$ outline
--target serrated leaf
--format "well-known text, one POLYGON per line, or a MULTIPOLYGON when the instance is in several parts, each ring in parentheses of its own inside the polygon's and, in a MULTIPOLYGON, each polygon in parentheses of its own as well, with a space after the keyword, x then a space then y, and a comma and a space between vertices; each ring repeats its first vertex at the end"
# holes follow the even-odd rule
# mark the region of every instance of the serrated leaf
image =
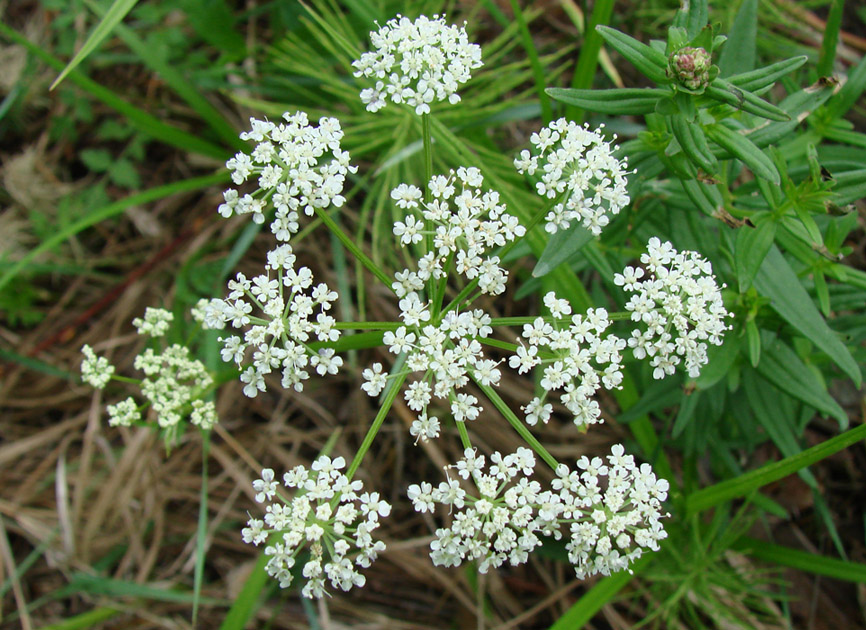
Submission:
POLYGON ((51 85, 48 90, 52 90, 91 53, 96 49, 99 45, 111 32, 114 28, 138 2, 138 0, 114 0, 111 6, 72 60, 64 67, 60 74, 51 85))
POLYGON ((767 219, 760 222, 753 228, 745 226, 738 228, 736 240, 736 247, 735 256, 738 286, 741 293, 745 293, 751 285, 754 278, 775 238, 776 222, 771 219, 767 219))
POLYGON ((771 301, 770 305, 781 317, 824 352, 853 380, 856 386, 860 387, 862 380, 860 369, 850 352, 840 340, 837 335, 826 323, 790 265, 774 244, 770 249, 754 280, 754 285, 762 295, 768 297, 771 301))
POLYGON ((659 99, 668 98, 672 95, 669 90, 646 88, 619 88, 599 90, 585 89, 555 88, 546 88, 545 93, 555 100, 587 110, 612 115, 642 115, 654 112, 659 99))
POLYGON ((757 26, 757 0, 743 0, 728 34, 728 40, 724 46, 718 60, 721 76, 726 77, 730 75, 751 71, 755 65, 757 26))
POLYGON ((763 377, 788 394, 838 421, 842 431, 848 428, 849 418, 843 409, 829 394, 819 380, 793 349, 778 339, 772 339, 765 332, 762 360, 756 369, 763 377))
POLYGON ((567 260, 594 238, 591 232, 587 231, 578 221, 574 221, 566 230, 559 230, 550 237, 540 258, 532 272, 532 276, 536 278, 542 277, 567 260))

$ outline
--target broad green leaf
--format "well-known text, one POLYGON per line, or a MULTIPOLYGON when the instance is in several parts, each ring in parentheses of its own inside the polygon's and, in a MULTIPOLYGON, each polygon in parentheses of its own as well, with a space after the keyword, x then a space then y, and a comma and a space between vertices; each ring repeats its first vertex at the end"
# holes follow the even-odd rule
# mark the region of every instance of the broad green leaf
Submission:
POLYGON ((63 69, 60 74, 51 85, 49 90, 53 90, 58 84, 92 52, 96 49, 99 45, 111 32, 115 27, 137 3, 139 0, 114 0, 111 6, 75 56, 63 69))
POLYGON ((708 356, 708 363, 702 368, 699 376, 695 381, 697 387, 701 390, 708 389, 717 383, 729 373, 739 353, 741 345, 740 339, 729 331, 725 336, 721 346, 710 345, 707 352, 708 356))
POLYGON ((657 84, 667 84, 671 81, 667 76, 667 59, 663 53, 627 35, 609 27, 600 25, 595 28, 609 45, 621 54, 643 74, 657 84))
POLYGON ((718 62, 720 76, 724 77, 753 70, 755 63, 757 28, 757 12, 758 0, 743 0, 728 34, 728 39, 722 49, 718 62))
POLYGON ((760 293, 771 300, 771 307, 785 320, 830 357, 854 382, 858 388, 863 381, 859 366, 849 351, 819 313, 806 290, 801 284, 796 274, 776 246, 772 246, 754 279, 754 284, 760 293))
POLYGON ((546 275, 559 265, 566 261, 594 238, 591 232, 582 227, 578 221, 574 221, 566 230, 559 230, 550 237, 540 258, 532 272, 532 277, 541 277, 546 275))
POLYGON ((838 403, 831 397, 814 373, 790 347, 778 339, 773 339, 764 334, 762 359, 756 370, 763 376, 781 390, 823 413, 838 420, 841 430, 847 430, 849 421, 848 416, 838 403))
POLYGON ((558 88, 548 88, 544 91, 551 97, 561 102, 579 107, 586 110, 611 115, 640 115, 653 113, 660 98, 669 98, 671 94, 670 90, 646 88, 618 88, 601 90, 558 88))
POLYGON ((744 497, 761 487, 770 484, 828 457, 866 438, 866 423, 803 451, 797 455, 766 465, 735 478, 724 481, 690 494, 686 500, 687 515, 691 515, 705 510, 734 499, 744 497))
POLYGON ((716 124, 706 128, 706 132, 709 139, 717 144, 741 161, 753 171, 756 176, 766 179, 775 185, 779 185, 781 180, 778 171, 770 158, 760 149, 746 137, 720 124, 716 124))
POLYGON ((745 293, 751 285, 754 278, 775 238, 776 224, 772 219, 768 218, 761 221, 753 228, 744 225, 737 230, 735 255, 738 285, 741 293, 745 293))
POLYGON ((181 7, 198 35, 210 44, 226 53, 233 59, 240 59, 246 54, 246 44, 243 36, 235 27, 235 18, 225 0, 180 0, 177 4, 181 7))

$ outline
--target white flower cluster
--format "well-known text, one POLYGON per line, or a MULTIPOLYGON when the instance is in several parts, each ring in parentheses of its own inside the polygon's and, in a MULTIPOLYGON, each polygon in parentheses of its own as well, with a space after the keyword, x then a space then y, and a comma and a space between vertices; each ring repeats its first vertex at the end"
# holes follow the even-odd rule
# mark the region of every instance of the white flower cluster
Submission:
POLYGON ((638 360, 650 356, 654 379, 661 379, 674 373, 681 359, 690 378, 698 377, 702 366, 707 363, 707 342, 720 346, 727 327, 724 319, 731 315, 724 307, 720 288, 716 283, 710 262, 694 251, 677 252, 669 242, 662 243, 657 237, 652 237, 647 244, 647 252, 641 256, 641 261, 646 267, 647 277, 643 280, 645 273, 641 268, 626 267, 622 274, 615 274, 614 282, 633 294, 626 305, 626 309, 632 313, 632 320, 646 326, 645 330, 634 330, 628 342, 638 360))
MULTIPOLYGON (((610 324, 607 311, 603 309, 589 309, 585 316, 573 315, 569 326, 563 328, 555 320, 552 324, 540 316, 531 324, 525 324, 522 335, 529 346, 519 345, 515 355, 509 358, 509 365, 522 374, 539 365, 545 366, 540 384, 545 391, 542 396, 534 398, 525 408, 527 424, 535 425, 539 420, 547 424, 553 410, 552 404, 544 402, 549 393, 562 389, 561 401, 572 414, 575 425, 581 427, 602 422, 600 407, 592 398, 602 385, 607 389, 619 387, 623 379, 620 353, 626 346, 626 341, 612 334, 604 334, 610 324)), ((572 310, 567 300, 558 299, 553 291, 543 297, 544 304, 556 320, 570 316, 572 310)))
POLYGON ((152 337, 161 337, 169 330, 170 324, 175 319, 171 312, 164 309, 147 307, 144 318, 134 318, 132 322, 136 329, 139 335, 148 335, 152 337))
POLYGON ((306 113, 283 114, 285 122, 277 124, 267 121, 251 119, 251 131, 242 133, 240 137, 257 143, 251 155, 240 152, 226 162, 235 184, 240 185, 252 176, 258 176, 258 188, 255 192, 242 195, 234 188, 224 192, 224 203, 219 206, 219 213, 227 218, 234 214, 250 214, 256 223, 263 223, 270 203, 275 209, 275 215, 270 228, 279 241, 288 241, 298 230, 299 211, 311 217, 316 208, 341 207, 346 200, 342 195, 347 174, 357 172, 357 167, 350 165, 350 155, 339 147, 344 133, 337 118, 322 117, 317 127, 310 125, 306 113))
POLYGON ((427 234, 432 235, 434 250, 427 253, 418 261, 418 272, 405 271, 397 275, 397 281, 392 286, 399 297, 423 288, 423 283, 431 278, 441 278, 446 272, 446 263, 453 260, 459 273, 471 280, 477 278, 480 290, 493 296, 504 292, 508 272, 499 266, 500 260, 498 256, 483 257, 486 251, 495 246, 502 246, 525 234, 525 229, 513 215, 508 214, 496 191, 481 191, 483 180, 480 170, 474 167, 461 167, 447 175, 435 176, 428 182, 432 200, 427 204, 422 200, 423 194, 416 186, 401 184, 390 194, 400 208, 420 214, 421 219, 409 213, 403 221, 396 222, 393 231, 403 245, 421 242, 427 234), (425 232, 425 221, 433 229, 432 233, 425 232))
POLYGON ((243 338, 235 335, 223 339, 222 359, 244 368, 248 350, 252 349, 252 362, 243 369, 240 379, 246 384, 243 391, 246 396, 254 397, 261 391, 266 391, 265 376, 276 370, 282 371, 282 386, 300 392, 309 376, 306 367, 312 367, 319 375, 336 374, 342 365, 342 360, 331 348, 311 349, 311 341, 332 342, 341 337, 334 318, 328 314, 338 295, 324 283, 314 284, 313 272, 307 267, 294 268, 295 258, 291 245, 283 243, 267 254, 266 273, 250 279, 240 272, 228 285, 230 292, 226 298, 200 302, 194 313, 209 329, 223 329, 228 324, 237 329, 246 328, 243 338), (254 305, 263 316, 252 315, 254 305))
POLYGON ((526 562, 529 553, 541 544, 540 536, 563 537, 563 528, 568 530, 566 547, 579 579, 598 573, 606 575, 625 568, 641 556, 643 549, 658 550, 658 542, 667 536, 660 523, 663 502, 667 497, 668 481, 657 479, 648 463, 638 467, 621 445, 614 445, 606 465, 601 458, 581 458, 577 463, 578 471, 573 472, 563 463, 558 468, 550 490, 545 490, 538 481, 532 480, 536 458, 530 450, 522 447, 512 454, 492 453, 490 466, 485 469, 485 458, 469 448, 453 467, 464 480, 471 479, 477 489, 477 496, 467 493, 456 479, 449 479, 435 488, 428 482, 410 485, 408 495, 418 512, 433 512, 436 503, 448 506, 454 518, 450 527, 438 529, 431 545, 431 559, 435 565, 457 566, 466 560, 480 560, 478 570, 483 573, 508 561, 513 566, 526 562))
POLYGON ((519 172, 533 175, 541 168, 541 180, 536 185, 537 193, 552 200, 565 194, 564 199, 557 203, 546 217, 546 231, 552 233, 568 228, 572 220, 580 220, 582 225, 597 236, 610 220, 609 215, 615 215, 630 202, 626 189, 627 162, 614 157, 612 148, 599 132, 561 118, 531 136, 530 141, 537 151, 536 155, 525 149, 513 162, 519 172))
POLYGON ((110 380, 115 371, 115 367, 111 365, 107 358, 97 356, 93 350, 89 345, 85 344, 80 350, 85 357, 80 366, 83 381, 96 389, 103 389, 110 380))
POLYGON ((335 588, 347 591, 354 586, 363 586, 366 580, 357 568, 368 568, 385 548, 383 541, 374 541, 371 535, 380 525, 379 518, 389 516, 391 508, 376 492, 360 494, 363 488, 362 481, 350 480, 340 471, 346 466, 343 457, 332 459, 322 455, 311 465, 311 471, 299 465, 283 476, 283 486, 288 489, 296 489, 296 495, 288 502, 278 493, 279 486, 271 469, 263 470, 261 479, 255 481, 256 501, 260 503, 269 502, 264 520, 251 518, 242 532, 244 542, 257 545, 268 542, 265 552, 270 558, 266 566, 267 573, 278 580, 282 589, 290 586, 293 578, 291 570, 296 563, 299 552, 308 546, 310 555, 301 572, 307 581, 302 590, 304 597, 319 598, 327 594, 326 579, 335 588))
MULTIPOLYGON (((477 338, 485 338, 492 333, 490 317, 479 309, 459 314, 453 311, 446 313, 438 326, 421 323, 430 319, 426 304, 422 304, 414 292, 399 302, 405 325, 385 333, 384 342, 392 353, 398 355, 407 353, 406 365, 409 372, 423 372, 423 376, 409 384, 403 393, 407 405, 418 414, 409 429, 412 436, 423 441, 440 436, 440 423, 438 417, 428 414, 428 406, 434 397, 449 401, 453 418, 459 422, 475 420, 482 409, 474 395, 457 391, 469 383, 471 377, 485 385, 498 385, 501 375, 497 362, 485 357, 482 347, 477 338)), ((376 396, 384 389, 387 379, 379 362, 363 372, 365 383, 361 387, 369 396, 376 396)))
MULTIPOLYGON (((156 413, 158 425, 166 430, 175 427, 187 415, 193 424, 209 431, 218 420, 214 402, 201 400, 201 394, 212 385, 212 379, 204 365, 191 357, 188 347, 174 344, 159 353, 148 347, 135 358, 133 367, 144 372, 145 377, 139 384, 142 394, 156 413)), ((95 387, 101 389, 115 370, 104 358, 98 358, 87 344, 82 349, 85 358, 81 367, 84 380, 95 387)), ((142 420, 141 410, 145 405, 140 406, 132 396, 107 407, 110 426, 129 426, 142 420)), ((141 334, 157 337, 164 335, 174 315, 163 309, 147 308, 144 319, 136 318, 133 323, 141 334)))
POLYGON ((453 104, 459 102, 458 87, 470 79, 471 70, 482 66, 481 49, 478 45, 469 43, 465 28, 446 24, 444 17, 434 15, 432 19, 422 15, 414 21, 399 15, 370 35, 374 50, 363 54, 360 59, 353 62, 354 76, 375 79, 375 87, 363 89, 360 96, 368 111, 375 112, 384 107, 388 98, 395 103, 404 103, 414 108, 417 115, 430 113, 430 102, 447 100, 453 104))

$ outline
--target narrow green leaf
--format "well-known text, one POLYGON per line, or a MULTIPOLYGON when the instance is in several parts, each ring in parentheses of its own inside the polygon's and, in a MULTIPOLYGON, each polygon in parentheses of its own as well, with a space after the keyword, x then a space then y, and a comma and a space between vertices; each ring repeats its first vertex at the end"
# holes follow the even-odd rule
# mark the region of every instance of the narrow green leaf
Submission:
MULTIPOLYGON (((110 90, 93 81, 77 71, 73 70, 68 73, 68 79, 96 98, 126 117, 130 123, 141 131, 158 140, 186 151, 197 153, 221 160, 227 157, 227 150, 197 136, 167 124, 117 96, 110 90)), ((64 66, 61 61, 4 24, 0 21, 0 34, 25 47, 33 54, 55 69, 60 69, 64 66)))
POLYGON ((849 351, 821 316, 808 294, 801 284, 796 274, 776 246, 772 246, 754 279, 754 284, 761 294, 771 299, 772 308, 784 319, 829 356, 854 382, 858 388, 862 382, 862 376, 858 365, 849 351))
POLYGON ((708 138, 739 159, 754 172, 756 176, 764 178, 776 185, 780 184, 780 176, 775 166, 768 156, 745 136, 734 131, 723 125, 718 124, 705 128, 708 138))
POLYGON ((708 97, 726 104, 748 113, 775 121, 787 121, 792 119, 785 111, 763 99, 750 91, 742 89, 718 77, 713 83, 708 86, 704 93, 708 97))
POLYGON ((235 27, 235 17, 225 0, 180 0, 178 3, 186 15, 195 32, 210 44, 226 53, 233 59, 240 59, 246 54, 246 44, 243 36, 235 27))
POLYGON ((609 45, 620 53, 642 73, 657 84, 666 84, 670 83, 667 73, 667 59, 663 53, 627 35, 609 27, 600 25, 595 28, 609 45))
POLYGON ((32 261, 41 254, 49 251, 67 239, 89 227, 121 213, 130 207, 147 203, 181 192, 194 190, 229 181, 229 175, 226 171, 217 174, 190 179, 158 187, 126 197, 94 211, 76 222, 58 231, 52 236, 30 251, 7 270, 0 278, 0 290, 5 286, 32 261))
POLYGON ((835 186, 833 188, 834 197, 833 201, 839 205, 845 205, 866 197, 866 169, 857 169, 834 175, 835 186))
POLYGON ((832 75, 843 14, 844 4, 844 0, 831 0, 829 12, 824 31, 819 59, 816 68, 817 73, 821 76, 828 76, 832 75))
POLYGON ((546 275, 559 265, 566 261, 594 238, 591 232, 582 227, 578 221, 574 221, 567 229, 558 231, 551 235, 539 260, 532 272, 533 277, 541 277, 546 275))
MULTIPOLYGON (((756 92, 771 85, 784 76, 803 65, 809 59, 805 54, 797 57, 793 57, 786 60, 780 61, 762 68, 729 76, 727 80, 730 84, 747 91, 756 92)), ((729 42, 726 47, 730 45, 729 42)))
POLYGON ((40 626, 40 630, 89 630, 96 627, 100 627, 103 623, 120 614, 121 614, 121 609, 107 606, 103 606, 68 618, 58 623, 40 626))
POLYGON ((111 6, 91 33, 79 51, 65 67, 48 89, 53 90, 58 84, 92 52, 96 49, 99 45, 111 32, 114 28, 136 4, 139 0, 114 0, 111 6))
POLYGON ((552 111, 550 101, 545 89, 546 82, 545 75, 545 70, 541 62, 524 14, 518 0, 510 0, 511 7, 516 21, 518 25, 524 50, 528 56, 535 82, 535 86, 541 107, 543 124, 548 124, 552 119, 552 111))
POLYGON ((259 556, 257 561, 220 626, 220 630, 244 630, 248 622, 252 617, 261 595, 271 578, 267 573, 265 567, 271 558, 262 552, 259 556))
POLYGON ((755 66, 757 27, 758 20, 757 15, 758 0, 743 0, 737 13, 718 61, 720 76, 724 77, 753 70, 755 66))
POLYGON ((700 390, 696 390, 691 392, 683 392, 677 415, 672 428, 671 433, 674 438, 678 437, 686 428, 694 418, 694 414, 701 396, 700 390))
POLYGON ((857 583, 866 584, 866 564, 842 560, 808 552, 744 536, 734 543, 732 549, 743 552, 753 558, 807 572, 813 574, 826 576, 835 579, 857 583))
MULTIPOLYGON (((603 42, 601 34, 596 28, 601 25, 607 25, 610 21, 612 15, 614 0, 598 0, 594 3, 588 24, 583 33, 584 39, 572 79, 571 87, 577 89, 587 89, 592 87, 595 77, 603 42)), ((581 122, 585 115, 572 104, 566 110, 566 117, 577 122, 581 122)))
POLYGON ((797 455, 764 466, 733 479, 730 479, 700 490, 688 496, 686 500, 687 515, 692 515, 733 499, 744 497, 759 488, 772 483, 826 458, 866 438, 866 423, 803 451, 797 455))
POLYGON ((760 363, 761 357, 761 335, 756 323, 755 319, 748 319, 745 326, 747 350, 747 354, 750 364, 754 367, 760 363))
POLYGON ((701 125, 696 122, 690 122, 680 115, 673 115, 670 120, 673 133, 685 155, 708 174, 714 173, 717 166, 717 162, 709 147, 701 125))
POLYGON ((744 293, 748 290, 770 247, 773 243, 776 231, 776 222, 769 218, 761 221, 753 228, 746 226, 737 229, 735 257, 738 284, 740 293, 744 293))
POLYGON ((794 351, 779 339, 773 339, 765 335, 763 341, 763 357, 757 368, 759 374, 783 391, 822 413, 837 420, 841 430, 847 430, 849 422, 848 416, 838 403, 831 397, 817 377, 794 351))
POLYGON ((702 368, 699 376, 695 381, 697 387, 702 390, 708 389, 717 383, 729 373, 736 359, 739 355, 741 345, 740 340, 736 335, 727 333, 721 346, 710 345, 707 352, 708 356, 708 363, 702 368))
POLYGON ((827 104, 827 115, 829 119, 840 119, 844 117, 850 109, 858 100, 866 87, 866 55, 864 55, 855 67, 850 71, 841 88, 832 98, 827 104))
POLYGON ((646 88, 618 88, 599 90, 560 88, 546 88, 546 93, 554 99, 567 104, 579 107, 586 110, 611 115, 641 115, 654 112, 660 98, 669 98, 671 94, 670 90, 646 88))
POLYGON ((690 39, 696 38, 708 24, 709 17, 708 0, 691 0, 683 5, 689 8, 686 20, 687 37, 690 39))
POLYGON ((791 133, 798 127, 801 121, 823 104, 833 95, 834 89, 833 85, 825 85, 819 83, 789 95, 779 104, 779 108, 786 112, 792 119, 786 122, 773 122, 769 124, 758 125, 755 129, 748 134, 749 139, 758 146, 762 147, 779 142, 790 137, 791 133))
POLYGON ((652 554, 646 554, 631 565, 629 571, 622 571, 603 578, 594 585, 551 626, 549 630, 572 630, 583 628, 595 615, 601 608, 615 597, 632 579, 645 570, 652 558, 652 554))

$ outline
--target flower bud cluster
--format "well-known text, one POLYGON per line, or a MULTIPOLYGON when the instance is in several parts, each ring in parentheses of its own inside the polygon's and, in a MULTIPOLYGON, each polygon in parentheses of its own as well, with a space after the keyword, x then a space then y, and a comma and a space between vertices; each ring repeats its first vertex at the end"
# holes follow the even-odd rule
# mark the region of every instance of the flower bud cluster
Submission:
POLYGON ((115 371, 115 367, 110 363, 106 357, 98 357, 89 345, 86 344, 80 349, 85 358, 82 362, 80 369, 83 381, 96 389, 103 389, 110 380, 115 371))
MULTIPOLYGON (((626 341, 612 334, 605 334, 610 322, 606 309, 589 309, 585 315, 572 315, 570 325, 564 327, 557 321, 549 322, 540 316, 531 324, 525 324, 522 335, 529 346, 520 345, 508 364, 522 374, 539 365, 544 365, 541 387, 546 391, 542 396, 534 398, 525 408, 527 424, 535 425, 539 420, 547 424, 553 410, 552 404, 544 402, 549 393, 562 389, 561 401, 572 414, 575 425, 581 427, 602 422, 600 406, 592 398, 602 385, 607 389, 619 387, 622 381, 621 352, 626 346, 626 341)), ((557 298, 553 291, 544 295, 544 304, 556 320, 570 316, 572 311, 568 301, 557 298)))
POLYGON ((341 207, 346 200, 342 195, 347 174, 357 172, 357 167, 350 165, 349 153, 341 150, 342 129, 337 118, 322 117, 318 126, 311 126, 305 112, 283 114, 284 122, 277 124, 250 118, 252 131, 241 133, 241 139, 257 142, 256 147, 250 155, 240 152, 226 162, 235 184, 240 185, 253 176, 258 177, 258 188, 255 192, 241 195, 235 188, 224 191, 224 203, 219 206, 219 212, 225 219, 235 214, 250 214, 257 224, 265 223, 265 212, 272 206, 276 212, 270 228, 279 241, 288 241, 298 230, 299 211, 311 217, 316 208, 341 207))
POLYGON ((399 207, 421 215, 421 219, 409 213, 404 220, 396 222, 393 231, 403 245, 420 243, 427 234, 432 237, 434 250, 426 253, 419 262, 417 272, 404 272, 392 286, 399 296, 421 288, 427 279, 444 277, 446 264, 453 260, 459 273, 470 279, 477 279, 482 292, 496 296, 504 291, 508 272, 499 266, 500 260, 497 256, 482 257, 493 246, 502 246, 525 234, 525 229, 514 216, 505 212, 506 208, 500 201, 498 192, 491 190, 481 192, 483 178, 479 169, 474 167, 461 167, 447 175, 435 176, 428 182, 432 200, 427 204, 422 200, 423 194, 416 186, 401 184, 391 192, 391 196, 399 207))
POLYGON ((614 283, 633 294, 624 308, 632 313, 631 319, 646 327, 634 330, 628 342, 638 360, 650 356, 654 379, 661 379, 674 373, 681 360, 690 378, 697 378, 703 365, 707 363, 707 342, 720 346, 727 327, 725 318, 731 316, 724 306, 720 288, 716 283, 710 262, 693 251, 677 252, 669 242, 663 242, 652 236, 641 259, 647 270, 627 266, 621 274, 615 274, 614 283))
POLYGON ((194 313, 208 329, 223 329, 229 324, 236 329, 246 329, 242 338, 236 335, 221 339, 223 346, 221 356, 224 361, 233 362, 242 368, 241 381, 245 383, 244 394, 251 398, 266 390, 265 376, 277 370, 282 372, 282 386, 300 392, 309 376, 306 368, 311 367, 321 376, 337 373, 343 361, 331 348, 312 349, 309 344, 314 341, 333 342, 341 337, 334 318, 328 313, 339 295, 324 283, 314 284, 313 272, 307 267, 294 268, 296 258, 290 244, 284 243, 267 254, 266 273, 250 279, 240 272, 228 285, 230 292, 225 299, 202 300, 194 313), (262 315, 252 315, 254 306, 262 315), (249 350, 252 354, 252 361, 248 363, 249 350))
POLYGON ((609 215, 617 215, 630 201, 626 188, 627 161, 616 158, 610 145, 599 132, 560 118, 529 138, 537 153, 523 150, 513 162, 519 173, 533 175, 540 169, 542 178, 536 185, 538 194, 549 199, 559 199, 547 216, 545 228, 550 234, 568 228, 573 220, 579 220, 583 226, 597 236, 610 220, 609 215))
POLYGON ((361 99, 368 111, 375 112, 384 107, 388 99, 397 104, 404 103, 414 108, 417 115, 429 113, 431 102, 447 100, 453 104, 459 102, 458 87, 469 80, 471 70, 482 66, 480 46, 469 42, 465 28, 446 24, 444 16, 434 15, 432 19, 422 15, 414 21, 398 15, 370 35, 374 50, 363 54, 360 59, 353 62, 354 76, 375 79, 375 86, 361 91, 361 99))
MULTIPOLYGON (((156 414, 158 426, 165 429, 172 429, 187 415, 193 424, 209 431, 217 421, 214 402, 201 400, 202 393, 213 384, 212 378, 202 363, 190 357, 189 348, 174 343, 160 352, 148 347, 135 358, 134 367, 146 374, 139 384, 141 392, 156 414)), ((83 380, 101 390, 115 371, 104 357, 97 357, 89 346, 85 345, 82 349, 85 358, 81 366, 83 380)), ((135 318, 133 322, 140 334, 158 337, 165 335, 174 316, 164 309, 146 308, 145 318, 135 318)), ((141 410, 145 405, 139 405, 132 396, 107 407, 110 426, 129 426, 142 420, 141 410)))
POLYGON ((293 498, 286 500, 281 495, 272 469, 263 469, 261 479, 256 480, 253 485, 258 503, 268 502, 263 520, 251 518, 242 532, 244 542, 256 545, 267 542, 265 553, 270 558, 266 566, 267 573, 277 579, 281 588, 288 588, 293 580, 292 570, 302 549, 309 549, 309 558, 305 560, 301 573, 307 581, 301 592, 307 598, 320 598, 326 594, 326 580, 334 587, 348 592, 353 586, 363 586, 366 580, 357 568, 368 568, 385 548, 385 543, 372 539, 372 534, 380 525, 379 518, 390 515, 391 507, 375 493, 362 492, 364 484, 357 480, 350 481, 341 471, 345 466, 345 459, 320 456, 309 469, 299 465, 283 476, 283 487, 296 491, 293 498))
POLYGON ((640 557, 644 549, 657 550, 659 541, 667 537, 660 523, 663 502, 667 497, 669 482, 657 478, 647 463, 638 467, 621 445, 615 445, 607 459, 581 457, 574 472, 562 463, 558 468, 549 490, 533 479, 535 457, 530 450, 522 447, 512 454, 492 453, 490 466, 485 469, 485 458, 469 448, 453 467, 464 480, 472 480, 478 493, 468 493, 456 479, 449 479, 435 488, 428 482, 410 485, 408 494, 417 512, 433 512, 436 503, 447 506, 453 517, 450 527, 437 529, 436 538, 431 544, 431 558, 436 566, 459 566, 463 561, 479 560, 478 570, 483 573, 508 561, 513 567, 526 562, 529 553, 541 544, 541 536, 551 536, 558 540, 567 537, 566 548, 579 578, 621 570, 640 557))
MULTIPOLYGON (((498 385, 501 375, 497 362, 486 357, 478 339, 491 335, 490 317, 479 309, 462 313, 451 311, 445 314, 438 325, 421 323, 429 319, 428 305, 422 305, 414 292, 399 302, 403 320, 406 325, 385 333, 384 342, 392 353, 398 355, 407 353, 406 366, 410 372, 422 372, 423 376, 409 384, 403 394, 409 408, 418 414, 410 428, 410 435, 424 441, 439 436, 440 424, 438 417, 428 414, 428 407, 434 397, 449 402, 452 416, 458 422, 470 421, 477 418, 482 409, 475 396, 458 391, 473 379, 484 385, 498 385)), ((365 383, 361 387, 369 396, 376 396, 384 389, 387 379, 379 362, 363 372, 365 383)))
POLYGON ((709 84, 710 78, 709 70, 712 64, 711 55, 704 48, 696 47, 684 47, 670 55, 669 60, 668 75, 682 85, 690 90, 701 90, 709 84))

